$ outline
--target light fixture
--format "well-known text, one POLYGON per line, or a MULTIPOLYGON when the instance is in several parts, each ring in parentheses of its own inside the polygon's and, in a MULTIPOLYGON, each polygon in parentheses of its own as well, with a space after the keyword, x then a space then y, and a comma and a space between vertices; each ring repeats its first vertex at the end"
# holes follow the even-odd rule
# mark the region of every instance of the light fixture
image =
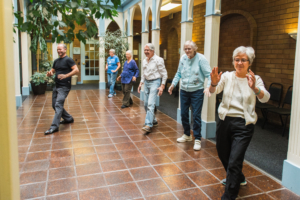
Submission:
POLYGON ((175 8, 181 5, 181 0, 167 0, 169 1, 165 1, 162 6, 161 9, 161 11, 167 11, 175 8))
POLYGON ((294 39, 297 40, 297 33, 289 33, 289 36, 294 39))

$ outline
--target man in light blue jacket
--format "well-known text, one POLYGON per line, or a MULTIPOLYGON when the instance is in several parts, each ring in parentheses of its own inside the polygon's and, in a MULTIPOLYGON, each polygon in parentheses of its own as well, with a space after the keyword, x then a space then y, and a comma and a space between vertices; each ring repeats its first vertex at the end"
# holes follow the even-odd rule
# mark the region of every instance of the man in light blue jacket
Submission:
POLYGON ((179 81, 181 79, 180 101, 181 105, 181 117, 182 123, 184 130, 183 136, 177 139, 177 142, 182 142, 193 141, 193 137, 190 133, 189 114, 189 110, 190 106, 192 107, 193 117, 194 122, 193 129, 193 134, 195 138, 194 150, 201 150, 201 115, 204 93, 209 94, 208 88, 204 89, 205 88, 204 83, 206 77, 208 80, 207 86, 209 87, 211 82, 210 76, 211 70, 210 66, 206 58, 201 54, 196 52, 198 46, 192 41, 185 42, 184 49, 186 54, 181 57, 179 64, 178 70, 175 76, 169 89, 169 93, 172 94, 172 91, 179 81))

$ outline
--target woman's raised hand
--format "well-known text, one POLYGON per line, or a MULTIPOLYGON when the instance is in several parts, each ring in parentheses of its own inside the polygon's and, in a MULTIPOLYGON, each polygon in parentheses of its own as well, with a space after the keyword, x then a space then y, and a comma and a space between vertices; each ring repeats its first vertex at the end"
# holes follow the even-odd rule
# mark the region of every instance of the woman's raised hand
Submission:
POLYGON ((255 89, 255 84, 256 80, 255 75, 251 70, 249 70, 249 74, 246 74, 246 75, 248 82, 249 87, 253 90, 255 89))
POLYGON ((218 67, 214 67, 212 70, 211 75, 210 73, 211 79, 211 84, 216 85, 218 84, 221 78, 222 72, 218 73, 218 67))

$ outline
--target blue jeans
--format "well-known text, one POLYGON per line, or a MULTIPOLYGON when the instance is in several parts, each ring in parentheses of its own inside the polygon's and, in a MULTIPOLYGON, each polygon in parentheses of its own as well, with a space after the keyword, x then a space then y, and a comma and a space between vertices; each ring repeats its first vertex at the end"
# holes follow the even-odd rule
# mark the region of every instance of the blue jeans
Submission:
POLYGON ((109 94, 110 94, 114 95, 115 93, 114 88, 117 76, 117 73, 107 73, 108 84, 110 88, 109 94))
POLYGON ((204 92, 203 94, 203 89, 202 89, 192 92, 187 92, 183 90, 180 91, 180 96, 181 102, 180 100, 181 108, 181 117, 182 123, 184 130, 184 134, 188 136, 190 136, 190 131, 189 114, 189 110, 190 106, 192 107, 193 119, 193 132, 195 139, 201 140, 202 135, 201 134, 201 114, 203 102, 204 92))
POLYGON ((160 79, 150 80, 145 80, 144 85, 144 106, 147 113, 146 114, 145 125, 150 126, 148 127, 153 127, 153 122, 155 122, 157 121, 155 117, 154 108, 155 110, 156 99, 158 92, 157 88, 159 88, 161 83, 161 79, 159 78, 160 79))

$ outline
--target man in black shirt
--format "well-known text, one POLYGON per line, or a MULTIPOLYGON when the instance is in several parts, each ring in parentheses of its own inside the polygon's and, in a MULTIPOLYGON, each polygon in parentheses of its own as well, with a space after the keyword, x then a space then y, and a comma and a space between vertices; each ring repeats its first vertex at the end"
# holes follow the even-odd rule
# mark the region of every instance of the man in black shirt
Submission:
POLYGON ((60 44, 57 46, 57 50, 59 58, 54 61, 53 66, 51 70, 47 72, 47 76, 52 76, 55 72, 55 81, 56 85, 53 89, 52 102, 52 106, 55 111, 55 115, 51 126, 49 130, 45 131, 45 135, 51 134, 59 130, 59 124, 64 124, 73 123, 74 121, 73 117, 63 108, 65 100, 71 88, 71 77, 75 74, 79 72, 78 68, 73 59, 70 58, 66 55, 67 47, 65 44, 60 44), (60 121, 62 117, 64 120, 60 121))

